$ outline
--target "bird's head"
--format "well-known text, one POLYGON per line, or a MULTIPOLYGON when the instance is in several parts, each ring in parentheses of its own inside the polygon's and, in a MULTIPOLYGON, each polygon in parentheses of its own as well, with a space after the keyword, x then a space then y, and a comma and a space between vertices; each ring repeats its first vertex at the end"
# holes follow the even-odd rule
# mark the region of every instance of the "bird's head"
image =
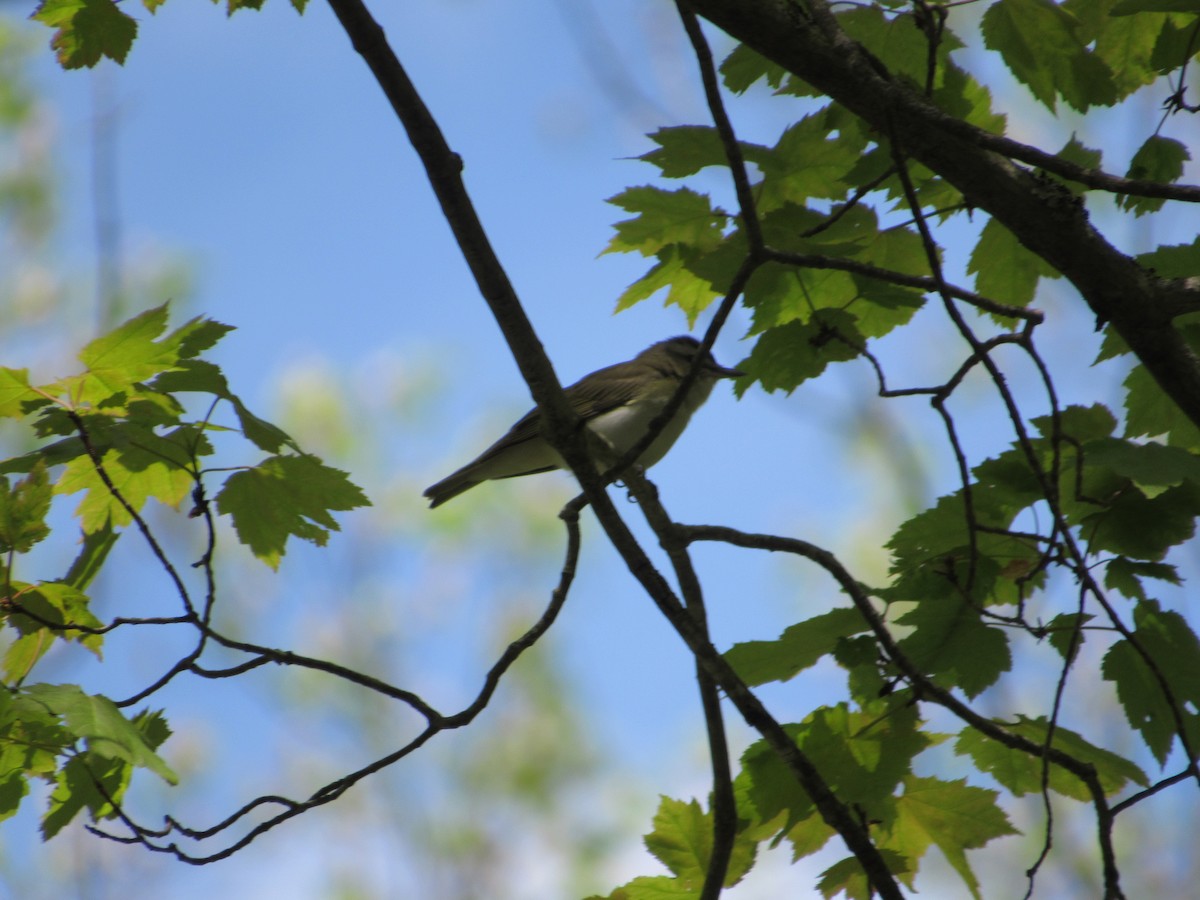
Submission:
MULTIPOLYGON (((682 335, 658 342, 639 354, 638 361, 652 365, 681 379, 691 369, 697 356, 701 351, 701 342, 688 335, 682 335)), ((705 351, 700 367, 700 376, 707 379, 732 378, 740 377, 745 374, 739 370, 722 366, 716 362, 711 353, 705 351)))

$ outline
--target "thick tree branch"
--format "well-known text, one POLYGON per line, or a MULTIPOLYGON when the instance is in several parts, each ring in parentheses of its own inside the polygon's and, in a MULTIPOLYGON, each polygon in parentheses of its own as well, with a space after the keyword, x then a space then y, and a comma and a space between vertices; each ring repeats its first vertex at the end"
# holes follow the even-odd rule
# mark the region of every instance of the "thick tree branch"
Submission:
POLYGON ((1160 279, 1117 250, 1091 225, 1081 203, 1059 185, 1017 165, 1000 153, 993 137, 936 109, 919 91, 891 76, 881 63, 842 31, 824 0, 809 0, 803 6, 789 0, 689 0, 690 6, 703 17, 855 113, 879 134, 887 134, 892 122, 907 154, 952 183, 970 204, 991 214, 1025 245, 1073 283, 1101 323, 1110 322, 1162 388, 1193 422, 1200 426, 1200 360, 1170 323, 1182 310, 1200 308, 1200 286, 1182 279, 1160 279))

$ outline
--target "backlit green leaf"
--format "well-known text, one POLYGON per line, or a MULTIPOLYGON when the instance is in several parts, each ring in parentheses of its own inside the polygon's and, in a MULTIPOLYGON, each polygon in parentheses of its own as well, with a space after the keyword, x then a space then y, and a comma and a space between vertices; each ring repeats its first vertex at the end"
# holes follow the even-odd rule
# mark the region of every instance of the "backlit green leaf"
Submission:
POLYGON ((350 482, 345 473, 321 463, 316 457, 307 455, 270 457, 255 467, 237 472, 229 477, 216 499, 219 511, 231 516, 239 538, 255 555, 273 568, 277 568, 284 553, 288 538, 294 536, 324 546, 330 530, 339 530, 339 526, 330 513, 370 505, 361 490, 350 482))
MULTIPOLYGON (((955 744, 955 752, 970 757, 979 769, 993 776, 1003 786, 1017 796, 1039 793, 1042 789, 1043 759, 993 740, 974 728, 964 728, 955 744)), ((1082 763, 1092 765, 1106 795, 1111 796, 1124 789, 1130 782, 1144 787, 1149 783, 1145 773, 1133 763, 1116 754, 1093 745, 1077 733, 1061 726, 1055 728, 1053 746, 1082 763)), ((1062 795, 1084 802, 1092 800, 1091 791, 1082 780, 1061 766, 1050 764, 1047 772, 1051 789, 1062 795)), ((1025 737, 1040 746, 1044 745, 1047 732, 1046 720, 1042 718, 1032 720, 1021 716, 1016 723, 1001 723, 1006 730, 1025 737)))
POLYGON ((0 554, 6 554, 10 552, 25 553, 49 534, 50 528, 44 523, 49 510, 52 493, 45 466, 39 464, 24 478, 11 485, 6 477, 0 476, 0 554))
MULTIPOLYGON (((840 895, 849 900, 873 900, 877 895, 871 882, 857 857, 852 856, 843 859, 823 871, 817 886, 824 898, 833 898, 840 895)), ((904 881, 908 881, 914 873, 912 863, 901 855, 890 849, 880 849, 879 853, 890 872, 904 881)))
POLYGON ((1101 670, 1105 680, 1113 682, 1129 723, 1140 735, 1160 764, 1164 763, 1178 734, 1177 717, 1183 722, 1194 748, 1200 735, 1200 719, 1193 710, 1200 706, 1200 642, 1186 620, 1177 612, 1164 610, 1152 599, 1137 604, 1134 613, 1136 646, 1128 640, 1117 641, 1105 655, 1101 670), (1168 682, 1176 706, 1174 714, 1154 669, 1168 682), (1155 665, 1152 670, 1138 649, 1147 654, 1155 665))
POLYGON ((42 833, 45 840, 54 837, 82 811, 88 810, 93 821, 114 816, 115 810, 112 801, 120 801, 128 785, 132 767, 123 759, 89 752, 70 757, 57 774, 47 810, 42 820, 42 833))
MULTIPOLYGON (((717 130, 710 126, 689 126, 663 128, 651 134, 650 138, 659 145, 659 149, 648 152, 638 158, 659 167, 664 177, 679 178, 694 174, 709 166, 728 166, 726 153, 717 130)), ((741 148, 744 160, 754 161, 767 151, 765 147, 742 143, 741 148)))
MULTIPOLYGON (((853 315, 846 310, 820 310, 806 322, 794 321, 769 329, 759 337, 749 357, 737 366, 747 372, 768 391, 782 390, 789 393, 805 381, 821 374, 830 363, 856 358, 865 341, 857 330, 853 315)), ((737 384, 737 391, 742 394, 750 382, 742 378, 737 384)))
POLYGON ((949 30, 945 31, 936 56, 931 62, 928 41, 911 14, 887 15, 875 5, 849 8, 838 15, 838 22, 852 38, 862 43, 894 74, 906 77, 911 83, 924 90, 932 74, 932 88, 940 86, 948 52, 963 46, 958 38, 949 30))
POLYGON ((1039 278, 1058 275, 1054 269, 1019 243, 1009 230, 992 218, 984 227, 970 258, 967 271, 976 275, 975 288, 978 293, 1008 305, 1024 307, 1034 299, 1039 278))
POLYGON ((781 66, 771 62, 745 44, 739 44, 725 59, 719 67, 726 87, 736 93, 742 93, 760 79, 764 79, 770 87, 778 88, 789 75, 781 66))
POLYGON ((85 532, 99 531, 109 525, 122 526, 130 523, 133 519, 126 505, 139 512, 150 498, 176 508, 189 496, 195 484, 195 476, 190 469, 189 451, 200 441, 211 452, 202 433, 195 426, 184 426, 161 436, 132 425, 114 431, 118 444, 103 454, 101 461, 105 472, 117 494, 105 483, 90 456, 79 456, 69 462, 54 490, 57 494, 86 493, 76 511, 85 532))
POLYGON ((66 576, 64 582, 76 591, 84 592, 100 570, 109 552, 115 544, 120 534, 108 527, 92 532, 84 532, 81 547, 66 576))
POLYGON ((1161 245, 1156 250, 1136 256, 1138 262, 1163 277, 1183 278, 1200 275, 1200 236, 1189 244, 1171 245, 1161 245))
POLYGON ((122 65, 137 33, 137 22, 120 10, 114 0, 42 0, 31 18, 57 30, 51 41, 51 46, 56 50, 59 63, 66 69, 94 66, 105 56, 122 65))
POLYGON ((1107 503, 1106 508, 1082 517, 1081 522, 1092 553, 1106 551, 1141 560, 1160 561, 1170 549, 1191 537, 1195 531, 1195 520, 1200 511, 1200 487, 1189 483, 1168 489, 1149 498, 1139 491, 1127 490, 1107 503))
MULTIPOLYGON (((654 820, 654 830, 644 837, 646 848, 668 868, 681 882, 698 890, 703 884, 712 853, 713 831, 712 815, 702 810, 699 803, 694 800, 686 802, 662 796, 654 820)), ((724 884, 730 886, 737 883, 753 864, 756 843, 741 836, 735 842, 724 884)))
POLYGON ((1166 17, 1159 15, 1120 16, 1104 15, 1102 5, 1086 0, 1072 5, 1072 11, 1082 16, 1082 8, 1096 10, 1099 24, 1094 51, 1111 69, 1119 97, 1123 98, 1144 85, 1152 83, 1158 76, 1154 63, 1154 54, 1166 17))
POLYGON ((607 201, 627 211, 637 213, 636 217, 615 224, 616 233, 604 252, 636 251, 645 256, 653 255, 669 245, 678 244, 712 248, 722 240, 725 218, 713 209, 707 196, 685 188, 669 191, 650 186, 629 188, 607 201))
POLYGON ((1104 467, 1131 480, 1149 497, 1159 495, 1165 488, 1181 485, 1186 479, 1200 485, 1200 456, 1180 447, 1167 446, 1154 441, 1140 443, 1114 438, 1106 438, 1087 443, 1084 447, 1084 459, 1088 465, 1104 467))
POLYGON ((899 619, 899 623, 915 630, 900 641, 901 648, 918 668, 948 685, 957 685, 970 697, 975 697, 1011 668, 1012 658, 1004 630, 984 624, 979 612, 963 601, 950 597, 927 597, 899 619))
POLYGON ((1037 99, 1053 111, 1059 96, 1077 110, 1084 111, 1095 105, 1110 105, 1116 101, 1117 94, 1108 65, 1086 48, 1079 36, 1079 22, 1073 15, 1049 0, 1000 0, 988 7, 981 21, 986 47, 999 52, 1016 78, 1026 85, 1037 99))
POLYGON ((41 397, 30 387, 27 370, 0 367, 0 417, 20 417, 26 414, 26 404, 41 401, 41 397))
POLYGON ((1105 568, 1105 587, 1119 591, 1131 599, 1147 600, 1147 596, 1141 583, 1141 578, 1153 578, 1177 585, 1183 583, 1175 567, 1164 563, 1134 561, 1123 557, 1116 557, 1108 562, 1105 568))
POLYGON ((122 760, 136 766, 149 769, 170 784, 177 784, 178 777, 154 751, 137 725, 126 718, 112 701, 102 695, 89 695, 76 685, 64 684, 59 685, 39 684, 23 689, 26 696, 61 718, 65 726, 79 739, 85 741, 90 752, 103 757, 122 760))
POLYGON ((930 846, 937 846, 964 882, 973 897, 980 898, 979 882, 968 864, 965 851, 981 847, 995 838, 1018 833, 996 802, 997 792, 965 784, 965 780, 945 781, 940 779, 909 776, 905 781, 905 791, 896 801, 897 816, 883 845, 911 859, 919 859, 930 846))
MULTIPOLYGON (((1142 145, 1132 159, 1126 177, 1132 179, 1168 183, 1176 181, 1182 176, 1185 162, 1191 159, 1191 155, 1185 145, 1176 140, 1152 134, 1142 145)), ((1159 209, 1166 203, 1164 199, 1126 195, 1119 200, 1121 206, 1139 216, 1159 209)))
POLYGON ((855 608, 838 608, 790 626, 775 641, 754 641, 736 644, 725 653, 725 657, 747 684, 752 686, 774 681, 785 681, 814 664, 823 656, 833 652, 840 639, 865 631, 869 627, 855 608))
POLYGON ((844 179, 867 142, 859 128, 847 123, 841 123, 841 128, 830 121, 829 114, 823 111, 806 117, 788 127, 774 147, 760 156, 756 161, 763 176, 757 199, 759 212, 767 212, 786 203, 792 203, 802 206, 811 198, 837 199, 845 196, 849 184, 844 179))

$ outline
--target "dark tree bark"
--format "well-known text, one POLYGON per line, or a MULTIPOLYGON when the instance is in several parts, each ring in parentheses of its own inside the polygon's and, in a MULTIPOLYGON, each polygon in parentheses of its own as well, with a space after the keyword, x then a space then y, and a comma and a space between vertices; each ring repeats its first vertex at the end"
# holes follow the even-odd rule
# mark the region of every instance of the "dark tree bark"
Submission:
POLYGON ((1200 311, 1200 279, 1162 279, 1113 247, 1091 223, 1080 201, 1057 183, 1017 163, 1031 163, 1091 186, 1200 202, 1200 188, 1168 185, 1151 186, 1066 165, 1047 153, 983 131, 937 109, 912 83, 893 77, 878 60, 844 33, 823 0, 689 0, 696 13, 861 117, 882 140, 892 135, 903 152, 938 174, 960 191, 968 203, 992 215, 1024 245, 1069 280, 1094 312, 1098 325, 1111 324, 1170 398, 1200 428, 1200 359, 1171 323, 1182 313, 1200 311))

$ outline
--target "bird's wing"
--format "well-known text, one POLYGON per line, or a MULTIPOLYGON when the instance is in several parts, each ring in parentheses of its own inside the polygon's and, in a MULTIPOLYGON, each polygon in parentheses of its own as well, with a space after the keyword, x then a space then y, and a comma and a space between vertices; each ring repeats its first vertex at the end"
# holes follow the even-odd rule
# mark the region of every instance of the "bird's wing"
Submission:
MULTIPOLYGON (((567 389, 567 398, 574 412, 586 421, 614 409, 627 404, 636 396, 640 382, 637 378, 604 379, 598 383, 590 376, 567 389)), ((517 421, 507 433, 481 454, 477 461, 487 460, 496 453, 540 436, 541 432, 540 414, 535 407, 517 421)), ((593 374, 600 375, 603 371, 593 374)))

